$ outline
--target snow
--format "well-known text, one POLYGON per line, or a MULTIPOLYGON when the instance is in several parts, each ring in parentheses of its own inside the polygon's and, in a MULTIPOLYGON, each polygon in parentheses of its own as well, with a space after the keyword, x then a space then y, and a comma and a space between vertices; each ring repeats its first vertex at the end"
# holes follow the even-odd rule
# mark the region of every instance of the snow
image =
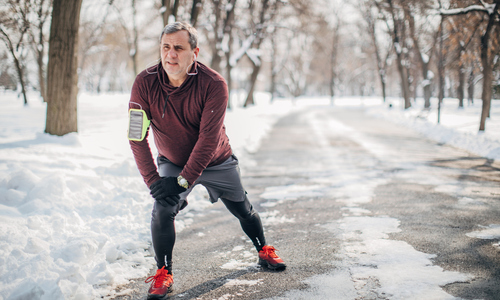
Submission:
POLYGON ((439 10, 440 14, 445 15, 451 15, 466 14, 471 11, 484 11, 489 13, 490 14, 491 9, 488 4, 486 7, 481 5, 471 5, 469 6, 464 8, 450 9, 441 9, 439 10))
MULTIPOLYGON (((79 132, 57 137, 44 134, 46 105, 31 93, 29 107, 13 93, 1 92, 0 97, 0 226, 0 299, 72 299, 109 298, 117 285, 128 283, 130 279, 146 276, 154 265, 149 227, 152 199, 137 170, 126 138, 128 94, 92 95, 81 93, 78 100, 79 132)), ((281 201, 293 201, 299 197, 334 196, 341 199, 343 218, 324 226, 343 244, 335 273, 307 278, 311 290, 296 291, 286 299, 331 299, 333 294, 338 299, 354 299, 358 287, 377 277, 380 292, 394 295, 401 299, 407 299, 406 291, 418 288, 427 292, 428 298, 443 299, 452 298, 439 287, 447 283, 466 280, 468 275, 445 271, 431 263, 433 254, 419 252, 406 243, 389 239, 388 234, 399 231, 399 221, 390 217, 367 217, 370 212, 359 206, 370 201, 375 187, 387 181, 375 173, 352 170, 341 175, 334 174, 313 180, 313 185, 268 187, 261 196, 266 200, 264 206, 273 207, 281 201), (396 272, 411 268, 417 272, 396 272), (377 265, 373 269, 365 264, 377 265)), ((500 114, 500 103, 492 102, 492 119, 488 120, 485 133, 478 133, 480 109, 479 99, 474 106, 457 109, 457 99, 445 99, 440 124, 436 124, 435 100, 429 113, 422 110, 422 99, 409 110, 401 110, 402 99, 389 99, 393 105, 391 110, 377 98, 337 98, 335 106, 362 106, 370 114, 416 130, 428 137, 494 159, 500 159, 500 122, 494 118, 500 114)), ((226 125, 233 149, 242 162, 242 171, 253 162, 249 154, 256 152, 262 139, 281 115, 308 105, 330 105, 330 97, 300 98, 295 101, 277 100, 270 104, 268 94, 257 94, 257 105, 246 109, 240 108, 244 97, 234 93, 232 110, 227 112, 226 125)), ((343 132, 378 156, 391 155, 389 150, 373 144, 369 138, 338 122, 320 123, 309 114, 308 119, 315 127, 314 133, 319 140, 331 129, 343 132)), ((204 188, 196 187, 190 197, 190 204, 176 220, 176 228, 181 231, 191 225, 197 213, 211 206, 204 188)), ((242 259, 232 259, 220 268, 235 269, 255 267, 255 255, 237 247, 233 251, 242 259)), ((478 224, 480 229, 467 234, 470 238, 492 239, 498 242, 500 224, 478 224)), ((282 224, 296 221, 272 210, 262 214, 263 224, 282 224)), ((462 198, 456 205, 482 205, 472 199, 462 198)), ((258 285, 260 281, 233 281, 229 285, 258 285)), ((425 173, 413 180, 434 180, 425 173)), ((447 189, 446 183, 442 182, 440 188, 447 189)))

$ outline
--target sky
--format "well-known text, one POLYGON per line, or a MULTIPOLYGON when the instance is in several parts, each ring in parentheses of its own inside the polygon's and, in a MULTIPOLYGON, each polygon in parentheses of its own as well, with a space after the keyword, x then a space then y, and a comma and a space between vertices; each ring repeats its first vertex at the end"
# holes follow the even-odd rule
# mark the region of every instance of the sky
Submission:
MULTIPOLYGON (((146 276, 154 266, 149 225, 152 199, 136 167, 126 138, 128 94, 111 94, 93 95, 82 93, 78 97, 79 132, 59 137, 44 134, 45 105, 32 93, 27 108, 14 93, 0 92, 0 223, 0 299, 88 299, 92 297, 108 299, 115 294, 115 287, 132 279, 146 276)), ((454 299, 441 289, 440 285, 469 279, 468 274, 444 271, 432 263, 433 253, 421 253, 405 242, 389 239, 389 234, 399 232, 399 220, 389 217, 371 217, 359 205, 370 200, 377 185, 383 184, 385 179, 374 176, 368 177, 360 170, 352 169, 349 174, 354 179, 363 181, 366 188, 361 191, 346 183, 336 192, 346 196, 344 217, 331 224, 324 225, 341 244, 336 272, 306 279, 311 289, 290 292, 282 299, 332 299, 328 296, 337 295, 338 299, 354 299, 360 284, 366 284, 366 278, 377 278, 382 292, 391 295, 390 299, 409 299, 408 293, 418 289, 433 299, 454 299), (396 270, 410 267, 419 271, 396 276, 396 270), (355 262, 368 261, 379 268, 364 268, 355 262)), ((424 136, 493 159, 500 159, 500 121, 493 118, 487 122, 486 133, 478 133, 480 102, 458 110, 456 99, 445 99, 440 125, 436 125, 437 117, 435 110, 423 112, 420 103, 408 110, 401 109, 402 99, 390 99, 384 104, 379 98, 336 98, 335 106, 361 106, 369 114, 418 131, 424 136)), ((258 150, 260 142, 282 115, 309 105, 329 105, 329 98, 299 98, 296 103, 283 99, 269 103, 268 94, 257 94, 257 105, 246 109, 238 108, 244 99, 244 95, 235 94, 233 110, 227 112, 225 124, 234 152, 239 156, 243 173, 246 159, 258 150)), ((269 210, 262 214, 263 223, 269 225, 293 221, 272 208, 280 203, 319 192, 304 186, 269 187, 259 196, 267 201, 262 205, 269 210)), ((198 213, 210 208, 206 192, 197 186, 190 196, 190 205, 177 217, 176 226, 178 232, 188 228, 198 213)), ((500 224, 491 224, 481 230, 467 233, 469 237, 490 240, 498 246, 500 238, 500 224)), ((362 142, 368 138, 333 120, 326 125, 318 123, 319 131, 333 129, 342 131, 362 142)), ((220 267, 227 269, 247 268, 256 265, 251 255, 243 255, 247 259, 229 261, 220 267)), ((260 281, 229 280, 227 285, 258 285, 260 281)), ((493 117, 500 115, 500 101, 493 101, 493 117)), ((247 252, 237 247, 233 251, 247 252)))

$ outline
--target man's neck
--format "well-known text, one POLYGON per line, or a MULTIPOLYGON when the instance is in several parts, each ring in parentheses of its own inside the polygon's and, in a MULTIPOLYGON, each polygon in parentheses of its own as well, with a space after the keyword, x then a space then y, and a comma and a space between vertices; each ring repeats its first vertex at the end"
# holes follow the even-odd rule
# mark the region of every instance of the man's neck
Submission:
POLYGON ((181 86, 183 82, 187 79, 187 76, 184 77, 179 79, 175 79, 170 77, 168 77, 169 81, 169 84, 175 87, 177 87, 181 86))

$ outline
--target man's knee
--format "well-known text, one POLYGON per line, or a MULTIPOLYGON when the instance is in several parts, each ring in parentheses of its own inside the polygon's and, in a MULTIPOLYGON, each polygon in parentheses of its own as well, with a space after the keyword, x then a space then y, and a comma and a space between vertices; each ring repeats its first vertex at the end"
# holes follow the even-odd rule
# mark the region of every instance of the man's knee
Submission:
POLYGON ((154 207, 152 213, 152 222, 154 223, 159 222, 157 223, 166 222, 173 222, 179 210, 178 207, 180 205, 171 206, 173 205, 168 205, 164 206, 155 201, 154 207))

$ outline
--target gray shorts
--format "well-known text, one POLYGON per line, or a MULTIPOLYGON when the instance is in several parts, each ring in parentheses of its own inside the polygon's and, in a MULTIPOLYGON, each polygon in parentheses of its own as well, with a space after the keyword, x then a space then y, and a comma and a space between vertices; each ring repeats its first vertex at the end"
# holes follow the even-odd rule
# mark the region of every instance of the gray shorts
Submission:
MULTIPOLYGON (((186 199, 193 187, 199 184, 203 185, 207 189, 211 202, 213 203, 217 202, 219 198, 230 200, 228 201, 239 202, 244 201, 246 192, 242 185, 241 180, 238 160, 234 154, 223 163, 215 166, 208 167, 203 171, 201 175, 187 191, 180 194, 181 199, 185 202, 181 209, 187 205, 186 199)), ((182 170, 182 168, 174 164, 164 157, 159 156, 157 160, 159 176, 163 177, 178 176, 182 170)))

